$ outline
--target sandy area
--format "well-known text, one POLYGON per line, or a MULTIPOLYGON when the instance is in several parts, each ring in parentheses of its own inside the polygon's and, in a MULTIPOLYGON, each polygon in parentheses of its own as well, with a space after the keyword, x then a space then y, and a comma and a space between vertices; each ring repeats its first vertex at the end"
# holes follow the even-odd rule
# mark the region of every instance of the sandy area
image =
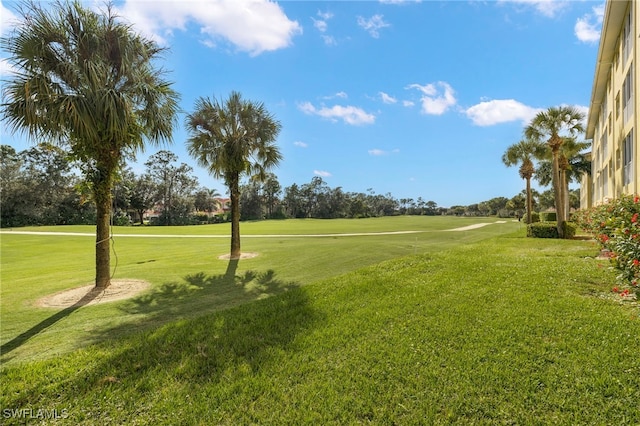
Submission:
POLYGON ((123 279, 111 280, 111 285, 105 289, 96 289, 94 284, 84 286, 63 291, 52 295, 46 296, 36 301, 36 305, 40 307, 55 308, 64 308, 76 306, 83 306, 103 303, 130 298, 142 292, 150 287, 149 283, 143 280, 123 279))
MULTIPOLYGON (((258 253, 252 252, 244 252, 242 253, 241 254, 240 259, 250 259, 258 256, 258 253)), ((218 259, 223 260, 229 260, 230 258, 230 254, 224 254, 226 255, 222 255, 218 256, 218 259)))

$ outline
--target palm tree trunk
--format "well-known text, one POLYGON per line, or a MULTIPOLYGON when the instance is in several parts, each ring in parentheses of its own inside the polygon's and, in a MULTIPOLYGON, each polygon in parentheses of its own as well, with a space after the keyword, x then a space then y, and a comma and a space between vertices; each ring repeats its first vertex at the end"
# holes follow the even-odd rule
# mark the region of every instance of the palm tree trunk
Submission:
POLYGON ((552 184, 554 192, 554 197, 556 210, 557 226, 558 234, 560 238, 564 238, 564 201, 562 195, 562 190, 559 163, 559 149, 553 149, 552 172, 552 184))
POLYGON ((111 173, 107 172, 100 173, 94 184, 94 194, 96 205, 97 214, 96 231, 96 249, 95 253, 96 265, 96 271, 95 284, 96 288, 107 288, 110 284, 110 224, 112 200, 111 193, 111 173))
POLYGON ((240 208, 239 201, 240 197, 239 184, 239 174, 236 174, 231 180, 230 184, 231 214, 232 218, 231 223, 231 246, 230 259, 239 259, 241 255, 240 238, 240 208))
POLYGON ((562 182, 561 183, 564 212, 563 210, 564 215, 563 220, 568 222, 569 218, 570 205, 569 200, 569 194, 567 174, 568 172, 564 169, 561 173, 562 182))
POLYGON ((528 224, 532 223, 532 201, 531 186, 530 177, 526 177, 526 223, 528 224))

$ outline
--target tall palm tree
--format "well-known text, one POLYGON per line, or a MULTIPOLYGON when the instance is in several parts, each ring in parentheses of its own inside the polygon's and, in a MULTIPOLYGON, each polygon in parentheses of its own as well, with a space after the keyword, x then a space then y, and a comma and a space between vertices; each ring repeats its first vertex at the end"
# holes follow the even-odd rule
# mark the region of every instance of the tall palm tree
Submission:
MULTIPOLYGON (((591 162, 584 151, 592 145, 588 142, 579 142, 573 137, 565 137, 559 155, 560 178, 561 182, 560 186, 563 193, 564 206, 566 215, 565 220, 568 220, 569 206, 569 183, 580 180, 584 174, 591 174, 591 162)), ((552 180, 552 165, 550 152, 547 149, 547 153, 540 158, 546 158, 539 163, 537 174, 536 172, 537 180, 541 185, 546 186, 550 184, 552 180)))
POLYGON ((574 136, 580 133, 584 132, 584 114, 575 108, 568 106, 562 106, 558 107, 551 107, 544 111, 539 112, 525 129, 524 133, 527 138, 540 142, 545 141, 551 153, 552 159, 552 181, 555 198, 555 204, 557 216, 557 227, 560 238, 564 238, 564 222, 566 221, 565 204, 563 197, 563 192, 561 188, 562 182, 560 174, 560 151, 564 142, 566 134, 570 136, 574 136))
POLYGON ((544 147, 541 143, 531 140, 522 140, 508 147, 502 157, 503 163, 508 167, 520 164, 519 172, 520 177, 526 181, 526 223, 531 223, 532 204, 531 179, 535 172, 535 168, 533 162, 533 158, 537 158, 544 149, 544 147))
POLYGON ((170 140, 178 107, 178 96, 155 67, 158 57, 163 50, 153 42, 134 33, 131 27, 119 21, 110 4, 105 11, 97 12, 84 8, 79 1, 72 2, 60 0, 45 9, 35 2, 24 3, 20 13, 23 20, 9 36, 1 40, 2 48, 10 54, 9 61, 18 70, 4 86, 2 116, 10 129, 27 133, 31 138, 51 140, 68 147, 75 158, 81 161, 92 189, 97 209, 96 244, 96 287, 105 288, 110 285, 110 240, 111 194, 116 174, 125 157, 144 147, 146 141, 157 143, 170 140))
POLYGON ((214 178, 222 178, 230 193, 232 223, 230 259, 239 259, 241 254, 240 247, 240 231, 239 227, 240 215, 239 203, 240 197, 240 181, 243 176, 256 177, 260 180, 264 180, 267 171, 277 165, 283 157, 274 142, 281 128, 281 124, 267 111, 263 104, 244 100, 240 93, 233 91, 225 102, 207 98, 200 98, 196 100, 194 112, 187 115, 186 126, 190 136, 186 144, 189 154, 203 167, 207 168, 214 178))

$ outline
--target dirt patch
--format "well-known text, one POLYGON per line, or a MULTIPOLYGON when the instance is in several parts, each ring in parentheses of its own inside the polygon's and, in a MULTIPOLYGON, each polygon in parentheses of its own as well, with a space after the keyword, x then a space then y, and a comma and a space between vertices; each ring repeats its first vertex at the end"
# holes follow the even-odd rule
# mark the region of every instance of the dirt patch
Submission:
MULTIPOLYGON (((258 253, 252 252, 242 252, 241 255, 239 259, 250 259, 258 256, 258 253)), ((224 254, 226 255, 222 255, 218 256, 218 259, 223 260, 229 260, 230 258, 230 254, 224 254)))
POLYGON ((110 286, 105 289, 98 289, 92 284, 60 292, 52 295, 46 296, 36 301, 36 305, 40 307, 51 308, 62 308, 75 307, 105 303, 129 298, 134 296, 149 288, 151 284, 143 280, 125 279, 112 280, 110 286))

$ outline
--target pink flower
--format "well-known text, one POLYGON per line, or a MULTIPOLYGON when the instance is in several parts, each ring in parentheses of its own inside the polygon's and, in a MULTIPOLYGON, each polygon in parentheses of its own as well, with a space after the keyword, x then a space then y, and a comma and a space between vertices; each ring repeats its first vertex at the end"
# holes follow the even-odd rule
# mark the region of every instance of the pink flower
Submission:
POLYGON ((612 291, 615 293, 619 293, 619 288, 617 287, 613 287, 612 291))
POLYGON ((636 223, 638 220, 638 213, 636 213, 632 216, 631 221, 632 223, 636 223))

